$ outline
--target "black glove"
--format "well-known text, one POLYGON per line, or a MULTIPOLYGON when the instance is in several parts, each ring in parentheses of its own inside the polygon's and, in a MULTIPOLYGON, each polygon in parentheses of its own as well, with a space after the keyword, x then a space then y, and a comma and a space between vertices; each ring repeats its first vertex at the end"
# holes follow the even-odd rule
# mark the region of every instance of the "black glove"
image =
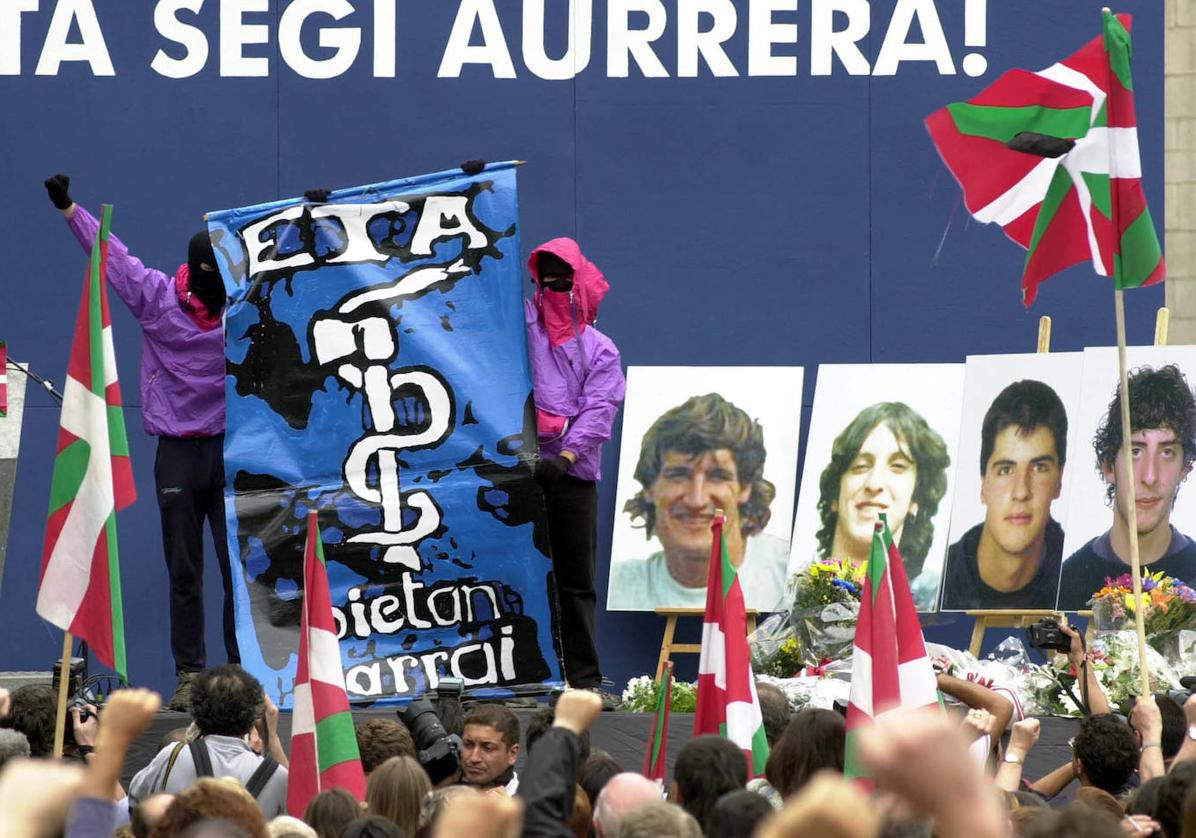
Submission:
POLYGON ((327 203, 331 190, 324 188, 307 189, 304 193, 305 200, 312 203, 327 203))
POLYGON ((474 176, 482 172, 486 165, 486 161, 478 159, 464 161, 460 166, 466 175, 474 176))
POLYGON ((63 174, 56 174, 44 181, 44 185, 54 206, 60 210, 64 210, 70 207, 73 202, 69 194, 70 178, 63 174))
POLYGON ((559 455, 542 458, 536 463, 534 474, 535 479, 544 486, 553 484, 568 471, 571 465, 570 461, 564 457, 559 455))

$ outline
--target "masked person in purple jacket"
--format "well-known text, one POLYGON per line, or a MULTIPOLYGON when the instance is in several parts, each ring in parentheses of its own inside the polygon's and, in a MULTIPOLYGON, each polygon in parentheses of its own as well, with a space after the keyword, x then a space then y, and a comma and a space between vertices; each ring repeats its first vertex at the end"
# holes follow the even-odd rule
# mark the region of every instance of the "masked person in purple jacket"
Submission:
MULTIPOLYGON (((208 520, 224 586, 223 625, 228 662, 240 663, 235 631, 231 570, 227 547, 223 497, 224 486, 223 445, 225 426, 225 363, 222 316, 226 295, 206 228, 190 239, 187 263, 180 266, 173 277, 143 265, 115 235, 109 237, 107 280, 141 325, 143 337, 140 391, 145 432, 159 438, 154 470, 170 589, 171 644, 179 682, 169 707, 188 711, 191 681, 206 665, 203 601, 203 522, 208 520)), ((59 174, 44 181, 52 203, 62 212, 84 251, 90 253, 99 225, 95 217, 69 197, 69 177, 59 174)))
POLYGON ((536 289, 532 300, 524 301, 540 446, 535 475, 544 492, 557 593, 566 678, 571 687, 598 691, 602 680, 595 636, 595 575, 597 527, 597 482, 600 478, 601 445, 610 438, 614 420, 626 389, 618 350, 608 337, 594 328, 598 307, 609 287, 599 269, 583 255, 576 241, 558 237, 533 250, 528 265, 536 289))

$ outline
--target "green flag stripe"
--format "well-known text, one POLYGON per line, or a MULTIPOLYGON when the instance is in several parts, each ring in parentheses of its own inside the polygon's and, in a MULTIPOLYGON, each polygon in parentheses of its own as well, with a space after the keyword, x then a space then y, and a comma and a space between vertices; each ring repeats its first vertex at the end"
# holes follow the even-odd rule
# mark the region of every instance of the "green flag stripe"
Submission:
POLYGON ((736 578, 736 571, 730 559, 725 540, 720 538, 721 568, 723 595, 724 601, 728 595, 732 585, 736 578))
POLYGON ((1112 218, 1110 177, 1106 174, 1083 171, 1082 176, 1088 187, 1093 204, 1106 218, 1112 218))
POLYGON ((1126 227, 1121 237, 1120 250, 1115 266, 1116 287, 1120 289, 1139 287, 1155 270, 1162 256, 1149 210, 1145 209, 1133 222, 1126 227))
POLYGON ((756 776, 763 775, 769 754, 769 748, 766 734, 762 723, 754 733, 752 739, 753 769, 756 776))
POLYGON ((666 673, 664 682, 660 685, 653 735, 653 743, 649 765, 650 770, 654 769, 659 757, 662 747, 662 738, 664 723, 664 714, 666 710, 666 696, 669 677, 666 673))
POLYGON ((113 510, 105 526, 108 552, 109 592, 110 596, 114 670, 127 682, 127 667, 123 618, 123 603, 119 565, 118 544, 115 513, 113 510))
POLYGON ((107 405, 107 418, 109 433, 110 453, 112 457, 129 457, 128 441, 123 420, 123 408, 118 405, 107 405))
POLYGON ((959 102, 946 106, 961 134, 986 138, 1006 143, 1020 132, 1030 131, 1055 137, 1078 138, 1085 136, 1089 128, 1090 108, 1084 107, 1063 109, 1051 108, 1036 105, 1015 107, 988 106, 959 102))
POLYGON ((868 564, 867 570, 871 584, 872 602, 875 603, 882 581, 887 570, 887 550, 884 537, 878 538, 874 536, 870 560, 868 564))
POLYGON ((858 730, 849 730, 846 735, 844 755, 844 774, 847 779, 851 779, 868 776, 858 754, 858 730))
POLYGON ((1133 90, 1131 67, 1132 59, 1132 39, 1130 34, 1116 17, 1107 11, 1104 15, 1104 46, 1108 56, 1110 67, 1122 85, 1127 90, 1133 90))
POLYGON ((1028 266, 1034 256, 1036 248, 1050 225, 1067 195, 1074 187, 1073 181, 1064 166, 1059 166, 1056 170, 1040 208, 1029 248, 1027 252, 1026 262, 1028 266))
POLYGON ((79 438, 57 454, 53 470, 49 512, 50 516, 74 500, 77 495, 85 475, 92 448, 86 440, 79 438))
POLYGON ((106 204, 102 206, 100 228, 98 237, 92 248, 91 254, 89 280, 89 310, 88 314, 91 378, 89 390, 102 399, 105 399, 105 385, 104 356, 102 334, 103 325, 100 301, 101 245, 107 241, 110 228, 112 207, 106 204))
POLYGON ((1108 127, 1107 104, 1107 99, 1102 104, 1092 128, 1108 127))
POLYGON ((359 754, 351 715, 347 710, 332 714, 316 723, 317 756, 318 768, 322 772, 337 764, 359 758, 359 754))

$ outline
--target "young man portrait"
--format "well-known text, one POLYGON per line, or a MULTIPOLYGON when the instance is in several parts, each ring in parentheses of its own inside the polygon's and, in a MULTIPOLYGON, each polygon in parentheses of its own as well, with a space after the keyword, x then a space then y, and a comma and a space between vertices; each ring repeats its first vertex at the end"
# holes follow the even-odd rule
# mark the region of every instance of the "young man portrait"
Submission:
POLYGON ((1055 605, 1063 545, 1063 529, 1051 515, 1051 504, 1060 497, 1066 453, 1068 420, 1063 402, 1051 387, 1037 380, 1021 380, 1006 386, 991 403, 981 425, 980 473, 981 479, 980 497, 986 516, 950 547, 945 564, 942 600, 942 609, 1002 608, 1049 609, 1055 605))
POLYGON ((1127 468, 1122 445, 1121 392, 1115 395, 1093 441, 1098 468, 1106 485, 1106 501, 1113 507, 1112 523, 1108 531, 1096 537, 1067 558, 1063 564, 1058 609, 1070 611, 1084 609, 1093 595, 1105 585, 1106 578, 1115 578, 1130 571, 1130 527, 1137 531, 1141 568, 1190 582, 1196 579, 1196 544, 1172 525, 1170 519, 1175 500, 1196 459, 1196 400, 1182 372, 1173 364, 1156 369, 1140 367, 1129 374, 1129 405, 1133 464, 1132 475, 1127 468), (1134 505, 1131 510, 1127 487, 1133 481, 1134 505))

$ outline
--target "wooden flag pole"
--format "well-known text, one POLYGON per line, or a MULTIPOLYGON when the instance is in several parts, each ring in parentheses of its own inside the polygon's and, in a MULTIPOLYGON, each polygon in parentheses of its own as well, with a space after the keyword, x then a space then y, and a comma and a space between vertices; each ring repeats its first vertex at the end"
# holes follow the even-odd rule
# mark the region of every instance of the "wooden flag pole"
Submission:
POLYGON ((1165 306, 1159 308, 1157 312, 1154 343, 1155 346, 1166 346, 1168 341, 1170 310, 1165 306))
POLYGON ((1132 448, 1132 429, 1130 423, 1130 411, 1126 354, 1127 348, 1123 289, 1115 289, 1115 306, 1118 347, 1120 407, 1122 431, 1122 454, 1124 458, 1126 474, 1123 484, 1116 487, 1115 493, 1120 496, 1124 489, 1124 507, 1127 511, 1133 593, 1135 600, 1135 626, 1138 639, 1141 696, 1151 695, 1147 656, 1147 647, 1144 622, 1144 612, 1141 606, 1142 585, 1137 525, 1136 521, 1135 472, 1132 448))
POLYGON ((64 746, 64 736, 66 721, 66 708, 69 691, 69 684, 71 672, 72 646, 72 636, 69 631, 64 634, 63 648, 60 664, 56 725, 53 752, 53 758, 57 760, 62 757, 64 746))
POLYGON ((1049 353, 1050 349, 1051 333, 1051 326, 1052 322, 1049 316, 1040 316, 1036 353, 1049 353))

